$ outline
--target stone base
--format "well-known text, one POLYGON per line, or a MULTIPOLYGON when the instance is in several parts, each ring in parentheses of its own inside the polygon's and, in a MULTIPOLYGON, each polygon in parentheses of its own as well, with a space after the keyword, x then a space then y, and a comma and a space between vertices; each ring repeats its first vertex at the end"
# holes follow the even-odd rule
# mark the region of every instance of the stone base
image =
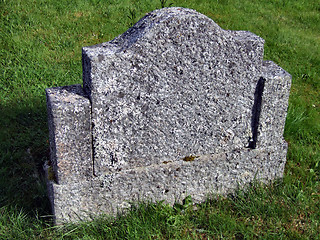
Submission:
POLYGON ((141 167, 110 174, 101 177, 94 177, 90 180, 83 181, 60 185, 52 182, 50 182, 53 192, 51 196, 54 203, 56 222, 59 223, 82 220, 104 213, 114 215, 118 212, 130 207, 130 202, 143 201, 151 201, 153 202, 163 200, 172 205, 176 202, 181 202, 185 197, 190 195, 195 203, 203 202, 209 195, 214 194, 225 195, 234 191, 240 186, 244 186, 256 179, 265 182, 271 181, 282 177, 284 169, 287 150, 287 143, 284 141, 276 147, 271 146, 261 149, 243 149, 219 154, 200 156, 193 159, 193 161, 165 162, 163 164, 146 167, 141 167))

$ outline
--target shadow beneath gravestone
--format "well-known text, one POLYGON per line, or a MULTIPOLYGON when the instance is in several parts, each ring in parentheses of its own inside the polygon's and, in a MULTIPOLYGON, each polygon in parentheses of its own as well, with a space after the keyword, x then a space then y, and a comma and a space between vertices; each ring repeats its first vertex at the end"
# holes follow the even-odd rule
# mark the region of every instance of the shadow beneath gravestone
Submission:
POLYGON ((48 137, 47 116, 45 100, 45 96, 41 96, 41 98, 27 99, 23 102, 7 104, 8 105, 1 104, 0 107, 1 116, 0 121, 0 139, 1 143, 0 150, 0 207, 5 206, 10 206, 22 209, 29 214, 38 213, 39 216, 51 215, 50 203, 48 199, 43 166, 45 162, 49 159, 49 148, 48 137))

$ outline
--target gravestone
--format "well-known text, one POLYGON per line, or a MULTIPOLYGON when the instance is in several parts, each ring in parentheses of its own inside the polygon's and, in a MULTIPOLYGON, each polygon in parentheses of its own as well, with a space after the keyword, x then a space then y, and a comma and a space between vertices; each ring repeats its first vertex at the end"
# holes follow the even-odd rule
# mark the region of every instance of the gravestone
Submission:
POLYGON ((128 207, 131 201, 144 200, 158 201, 163 200, 168 203, 180 202, 189 194, 196 203, 205 200, 208 194, 226 194, 254 180, 269 181, 282 177, 286 159, 287 145, 283 136, 291 79, 290 75, 271 61, 263 61, 263 39, 248 31, 229 31, 221 29, 213 20, 191 9, 179 8, 166 8, 149 13, 126 32, 109 42, 83 48, 83 87, 76 85, 46 89, 50 137, 51 159, 47 166, 49 196, 57 222, 74 221, 101 213, 114 214, 128 207))

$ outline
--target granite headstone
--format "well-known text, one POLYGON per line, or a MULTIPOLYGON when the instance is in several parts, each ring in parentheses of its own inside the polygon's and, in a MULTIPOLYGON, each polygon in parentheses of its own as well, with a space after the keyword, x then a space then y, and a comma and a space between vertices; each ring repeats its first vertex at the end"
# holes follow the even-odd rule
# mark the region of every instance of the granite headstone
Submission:
POLYGON ((175 7, 161 9, 149 13, 123 34, 109 42, 83 48, 83 88, 79 85, 47 89, 51 154, 51 160, 47 165, 49 194, 57 221, 73 221, 103 212, 113 214, 128 206, 130 201, 145 200, 163 200, 172 204, 190 195, 196 203, 202 201, 211 193, 225 194, 256 179, 267 181, 282 177, 286 158, 287 146, 283 136, 291 79, 290 75, 271 61, 263 61, 263 39, 250 32, 223 30, 211 19, 193 10, 175 7))

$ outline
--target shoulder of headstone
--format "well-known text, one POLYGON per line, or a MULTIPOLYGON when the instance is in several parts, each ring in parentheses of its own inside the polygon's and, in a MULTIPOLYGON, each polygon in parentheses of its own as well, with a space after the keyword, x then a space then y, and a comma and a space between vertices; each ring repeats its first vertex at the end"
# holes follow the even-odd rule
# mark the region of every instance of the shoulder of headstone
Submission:
POLYGON ((276 78, 289 79, 291 80, 292 76, 290 74, 275 63, 273 61, 267 60, 268 61, 263 61, 262 68, 262 77, 266 79, 272 79, 276 78))

